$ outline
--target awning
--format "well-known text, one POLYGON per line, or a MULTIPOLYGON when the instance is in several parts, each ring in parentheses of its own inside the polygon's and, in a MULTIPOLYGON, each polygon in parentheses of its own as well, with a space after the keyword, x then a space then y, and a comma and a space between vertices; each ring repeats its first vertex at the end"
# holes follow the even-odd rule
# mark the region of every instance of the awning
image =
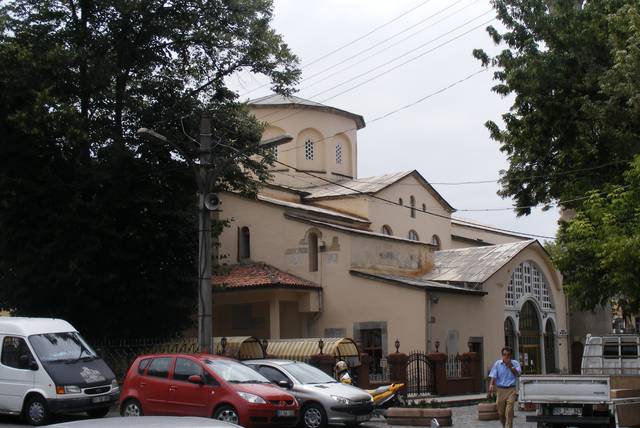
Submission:
POLYGON ((308 338, 286 339, 274 339, 268 341, 267 354, 270 358, 275 358, 288 359, 300 361, 308 361, 311 356, 320 353, 319 343, 321 339, 323 343, 322 353, 330 355, 339 360, 346 360, 351 367, 360 365, 360 361, 359 357, 360 353, 356 343, 350 338, 341 337, 339 338, 308 338))
POLYGON ((250 336, 233 336, 229 337, 226 337, 226 345, 223 353, 222 341, 222 337, 213 337, 213 348, 217 355, 222 355, 239 360, 260 359, 265 357, 264 350, 261 343, 257 338, 250 336))

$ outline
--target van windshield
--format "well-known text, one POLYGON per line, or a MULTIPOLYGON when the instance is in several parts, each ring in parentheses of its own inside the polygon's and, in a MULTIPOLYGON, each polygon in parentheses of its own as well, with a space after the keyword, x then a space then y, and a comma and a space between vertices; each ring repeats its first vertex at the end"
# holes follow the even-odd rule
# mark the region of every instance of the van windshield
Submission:
POLYGON ((67 332, 63 333, 49 333, 29 336, 29 340, 32 346, 41 362, 72 361, 76 361, 82 359, 92 359, 97 358, 95 352, 86 343, 77 332, 67 332))

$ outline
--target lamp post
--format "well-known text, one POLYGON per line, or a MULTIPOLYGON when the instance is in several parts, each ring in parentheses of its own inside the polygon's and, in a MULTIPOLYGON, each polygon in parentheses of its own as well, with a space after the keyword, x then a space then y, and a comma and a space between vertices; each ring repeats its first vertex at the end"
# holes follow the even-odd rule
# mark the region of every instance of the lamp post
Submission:
MULTIPOLYGON (((180 153, 189 166, 193 169, 198 193, 198 215, 199 221, 198 234, 199 238, 198 277, 199 284, 198 291, 198 342, 201 353, 213 353, 212 340, 213 302, 211 292, 211 284, 212 268, 218 265, 218 247, 217 236, 212 237, 212 212, 217 221, 219 200, 216 195, 210 192, 217 179, 217 172, 211 169, 213 157, 211 126, 211 115, 203 114, 200 120, 200 138, 197 149, 199 156, 198 163, 191 154, 192 150, 186 149, 179 144, 148 128, 141 128, 136 132, 139 136, 156 143, 170 146, 180 153)), ((288 134, 283 134, 271 139, 260 141, 259 145, 263 147, 273 147, 290 142, 294 138, 288 134)))

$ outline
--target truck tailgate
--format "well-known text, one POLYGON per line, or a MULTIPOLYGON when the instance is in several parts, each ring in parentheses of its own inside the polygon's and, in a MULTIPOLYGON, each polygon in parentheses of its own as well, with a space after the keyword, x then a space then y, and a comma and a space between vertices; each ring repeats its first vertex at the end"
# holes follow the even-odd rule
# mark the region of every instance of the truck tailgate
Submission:
POLYGON ((542 403, 579 403, 590 404, 601 403, 610 401, 610 376, 563 375, 534 375, 520 377, 519 401, 523 402, 542 403))

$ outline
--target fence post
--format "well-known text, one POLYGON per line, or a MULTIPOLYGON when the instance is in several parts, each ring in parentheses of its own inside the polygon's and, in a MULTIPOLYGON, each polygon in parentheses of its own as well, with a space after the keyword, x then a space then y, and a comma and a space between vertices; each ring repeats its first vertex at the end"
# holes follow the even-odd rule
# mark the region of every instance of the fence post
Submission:
POLYGON ((465 359, 466 364, 462 366, 466 366, 467 373, 464 375, 472 378, 473 392, 482 392, 482 377, 482 369, 480 366, 480 361, 478 353, 474 352, 469 352, 462 355, 461 357, 465 359))
POLYGON ((315 354, 310 357, 310 364, 314 366, 328 374, 329 376, 334 377, 333 368, 334 370, 335 359, 331 355, 325 354, 315 354))
POLYGON ((435 386, 435 393, 441 395, 447 393, 447 382, 446 369, 447 355, 443 353, 439 352, 428 353, 427 357, 433 365, 433 369, 435 380, 434 384, 435 386))
POLYGON ((357 369, 357 375, 358 387, 364 389, 368 389, 370 386, 370 382, 369 378, 370 374, 369 366, 371 361, 371 359, 369 355, 365 353, 360 353, 360 365, 357 369))
POLYGON ((406 385, 401 389, 401 393, 404 394, 406 393, 408 380, 407 375, 407 369, 408 357, 406 354, 395 351, 397 352, 389 354, 387 358, 387 362, 389 367, 389 374, 391 383, 402 383, 406 385))

